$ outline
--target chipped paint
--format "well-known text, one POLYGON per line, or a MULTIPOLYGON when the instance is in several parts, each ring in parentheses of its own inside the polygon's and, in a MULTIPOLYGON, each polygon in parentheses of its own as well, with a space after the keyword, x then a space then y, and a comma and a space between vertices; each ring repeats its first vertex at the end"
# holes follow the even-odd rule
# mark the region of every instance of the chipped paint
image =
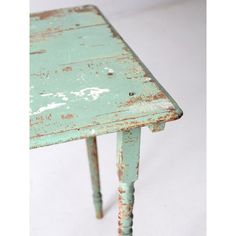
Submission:
POLYGON ((62 16, 63 15, 63 11, 59 10, 50 10, 52 11, 48 11, 37 13, 33 13, 32 12, 31 17, 38 18, 40 20, 48 20, 49 18, 62 16))
MULTIPOLYGON (((138 104, 140 102, 149 102, 149 103, 156 100, 164 99, 164 103, 167 100, 168 103, 170 101, 166 99, 167 97, 162 91, 158 91, 160 92, 152 95, 138 96, 136 96, 132 97, 122 104, 121 106, 132 106, 134 104, 138 104)), ((136 94, 133 92, 129 92, 129 96, 132 96, 136 94)))
POLYGON ((159 122, 157 123, 151 124, 148 126, 149 128, 152 132, 156 132, 163 131, 165 127, 165 122, 159 122))
POLYGON ((106 71, 107 75, 111 76, 112 75, 114 74, 114 70, 111 68, 109 68, 105 67, 104 70, 106 71))
POLYGON ((63 71, 67 72, 72 71, 72 67, 71 66, 67 66, 63 68, 63 71))
POLYGON ((79 91, 75 91, 69 92, 72 94, 76 96, 81 97, 86 100, 93 100, 93 101, 98 99, 101 94, 106 93, 110 91, 109 89, 103 89, 95 87, 91 87, 93 88, 88 88, 82 89, 79 91))
POLYGON ((69 98, 62 92, 56 92, 58 93, 53 94, 55 93, 44 93, 39 96, 46 97, 53 96, 54 97, 58 97, 62 99, 64 101, 68 101, 69 98))
POLYGON ((41 50, 30 52, 31 55, 40 54, 46 53, 46 50, 42 50, 44 49, 41 50))
POLYGON ((128 235, 132 235, 133 214, 134 196, 134 183, 138 177, 139 162, 140 148, 140 142, 141 128, 136 128, 128 131, 119 132, 117 135, 117 165, 119 181, 120 181, 118 191, 119 195, 118 200, 119 211, 118 216, 118 235, 121 236, 128 235))
POLYGON ((134 104, 131 106, 132 108, 130 112, 132 113, 145 112, 155 112, 157 110, 163 111, 164 110, 173 108, 173 104, 168 102, 164 102, 166 103, 164 104, 158 101, 157 102, 153 101, 151 102, 139 102, 138 104, 134 104))
POLYGON ((65 115, 61 115, 61 118, 64 119, 73 119, 74 117, 74 115, 72 114, 67 114, 65 115))
POLYGON ((136 169, 139 158, 139 152, 141 129, 139 128, 135 128, 133 129, 128 131, 118 132, 117 137, 117 161, 118 175, 120 182, 133 182, 138 178, 136 169))
POLYGON ((152 79, 148 77, 144 77, 144 81, 147 82, 153 81, 152 80, 152 79))
POLYGON ((63 101, 68 101, 69 98, 62 92, 58 92, 53 96, 61 98, 63 101))
POLYGON ((140 127, 159 122, 165 122, 181 118, 182 112, 176 103, 163 88, 103 16, 97 8, 90 6, 79 8, 68 8, 42 13, 35 13, 31 15, 30 68, 30 95, 31 144, 31 148, 49 145, 88 137, 92 135, 97 135, 140 127), (68 114, 74 114, 68 119, 64 119, 68 114), (45 118, 52 114, 51 120, 45 118), (45 119, 37 120, 40 115, 45 119))
POLYGON ((39 114, 45 111, 55 109, 53 108, 57 108, 65 105, 67 103, 49 103, 51 104, 47 104, 46 106, 41 107, 36 111, 30 114, 30 116, 39 114))
POLYGON ((118 193, 118 207, 119 211, 118 216, 118 236, 124 236, 129 235, 127 236, 132 236, 132 232, 133 232, 132 228, 133 222, 133 216, 134 196, 134 184, 132 183, 121 183, 119 184, 118 193))
POLYGON ((96 213, 96 217, 99 219, 103 217, 102 202, 102 196, 100 188, 100 183, 99 168, 98 155, 97 148, 97 144, 96 137, 91 137, 87 139, 86 140, 87 148, 90 171, 90 175, 92 184, 93 195, 93 199, 96 213))
POLYGON ((41 94, 42 97, 53 96, 53 93, 47 93, 45 94, 41 94))

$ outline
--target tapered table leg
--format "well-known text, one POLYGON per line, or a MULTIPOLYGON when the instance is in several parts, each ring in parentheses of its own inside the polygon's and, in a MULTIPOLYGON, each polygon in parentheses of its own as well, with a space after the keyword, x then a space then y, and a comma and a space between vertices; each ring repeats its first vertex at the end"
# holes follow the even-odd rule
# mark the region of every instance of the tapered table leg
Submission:
POLYGON ((102 195, 100 189, 100 185, 99 166, 98 157, 97 146, 96 137, 91 137, 86 139, 87 148, 89 164, 91 180, 92 184, 93 195, 93 199, 96 213, 96 217, 99 219, 103 217, 102 200, 102 195))
POLYGON ((118 190, 119 196, 118 201, 119 205, 118 224, 118 236, 132 236, 133 215, 134 195, 134 183, 138 177, 139 160, 140 148, 140 140, 141 128, 134 128, 133 130, 120 132, 117 135, 117 163, 119 182, 119 186, 118 190))

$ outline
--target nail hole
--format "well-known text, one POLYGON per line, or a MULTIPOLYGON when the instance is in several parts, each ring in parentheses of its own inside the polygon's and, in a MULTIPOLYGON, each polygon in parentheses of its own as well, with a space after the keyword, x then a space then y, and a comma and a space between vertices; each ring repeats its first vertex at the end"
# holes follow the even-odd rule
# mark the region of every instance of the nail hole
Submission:
POLYGON ((111 69, 109 69, 107 74, 109 75, 113 75, 114 71, 111 69))

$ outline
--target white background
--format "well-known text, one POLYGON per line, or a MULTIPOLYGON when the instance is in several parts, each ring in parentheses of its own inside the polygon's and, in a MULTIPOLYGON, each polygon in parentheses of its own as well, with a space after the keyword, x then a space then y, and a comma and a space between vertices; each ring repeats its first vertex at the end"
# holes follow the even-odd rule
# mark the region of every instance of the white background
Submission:
MULTIPOLYGON (((142 129, 140 175, 136 184, 134 218, 134 234, 138 236, 205 236, 205 187, 206 183, 205 174, 205 110, 206 106, 205 95, 205 2, 200 0, 190 1, 140 1, 89 1, 99 7, 132 48, 177 102, 184 111, 184 115, 180 120, 166 124, 165 131, 158 133, 152 133, 146 128, 142 129)), ((103 220, 95 220, 92 202, 91 189, 85 144, 84 140, 34 150, 30 152, 31 184, 31 236, 53 236, 116 235, 117 229, 117 220, 116 191, 118 184, 116 173, 116 134, 111 134, 98 137, 101 177, 105 216, 103 220)), ((31 0, 31 12, 78 5, 88 4, 88 1, 42 1, 31 0)))

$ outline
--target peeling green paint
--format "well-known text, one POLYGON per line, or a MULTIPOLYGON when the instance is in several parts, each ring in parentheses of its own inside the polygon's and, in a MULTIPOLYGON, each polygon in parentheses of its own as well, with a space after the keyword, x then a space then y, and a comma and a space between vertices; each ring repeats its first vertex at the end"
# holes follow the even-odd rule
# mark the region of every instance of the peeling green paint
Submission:
POLYGON ((140 141, 141 129, 139 128, 135 128, 128 131, 118 132, 117 135, 117 164, 119 181, 121 182, 130 183, 135 181, 138 177, 138 167, 140 151, 140 141))
POLYGON ((179 118, 183 113, 174 101, 155 79, 152 75, 103 16, 99 10, 94 7, 89 6, 80 8, 69 8, 39 13, 31 14, 30 39, 30 147, 33 148, 65 142, 72 140, 114 132, 132 128, 144 126, 161 121, 165 122, 179 118))
POLYGON ((140 150, 140 142, 141 128, 135 128, 128 131, 119 132, 117 135, 117 165, 119 181, 120 181, 118 191, 119 196, 118 200, 119 204, 118 225, 118 236, 132 236, 133 215, 134 195, 134 183, 138 177, 139 166, 140 150))
POLYGON ((152 132, 156 132, 163 131, 165 127, 165 122, 159 122, 157 123, 151 124, 148 126, 149 128, 152 132))
POLYGON ((121 183, 120 182, 118 191, 119 195, 119 205, 118 224, 118 236, 131 236, 133 235, 133 231, 132 227, 133 223, 133 215, 134 195, 134 184, 132 183, 121 183))
POLYGON ((96 217, 99 219, 103 217, 102 202, 102 196, 100 188, 100 183, 99 168, 98 153, 97 148, 97 144, 96 137, 91 137, 86 139, 87 148, 89 164, 91 180, 92 184, 93 196, 93 200, 95 208, 96 213, 96 217))

